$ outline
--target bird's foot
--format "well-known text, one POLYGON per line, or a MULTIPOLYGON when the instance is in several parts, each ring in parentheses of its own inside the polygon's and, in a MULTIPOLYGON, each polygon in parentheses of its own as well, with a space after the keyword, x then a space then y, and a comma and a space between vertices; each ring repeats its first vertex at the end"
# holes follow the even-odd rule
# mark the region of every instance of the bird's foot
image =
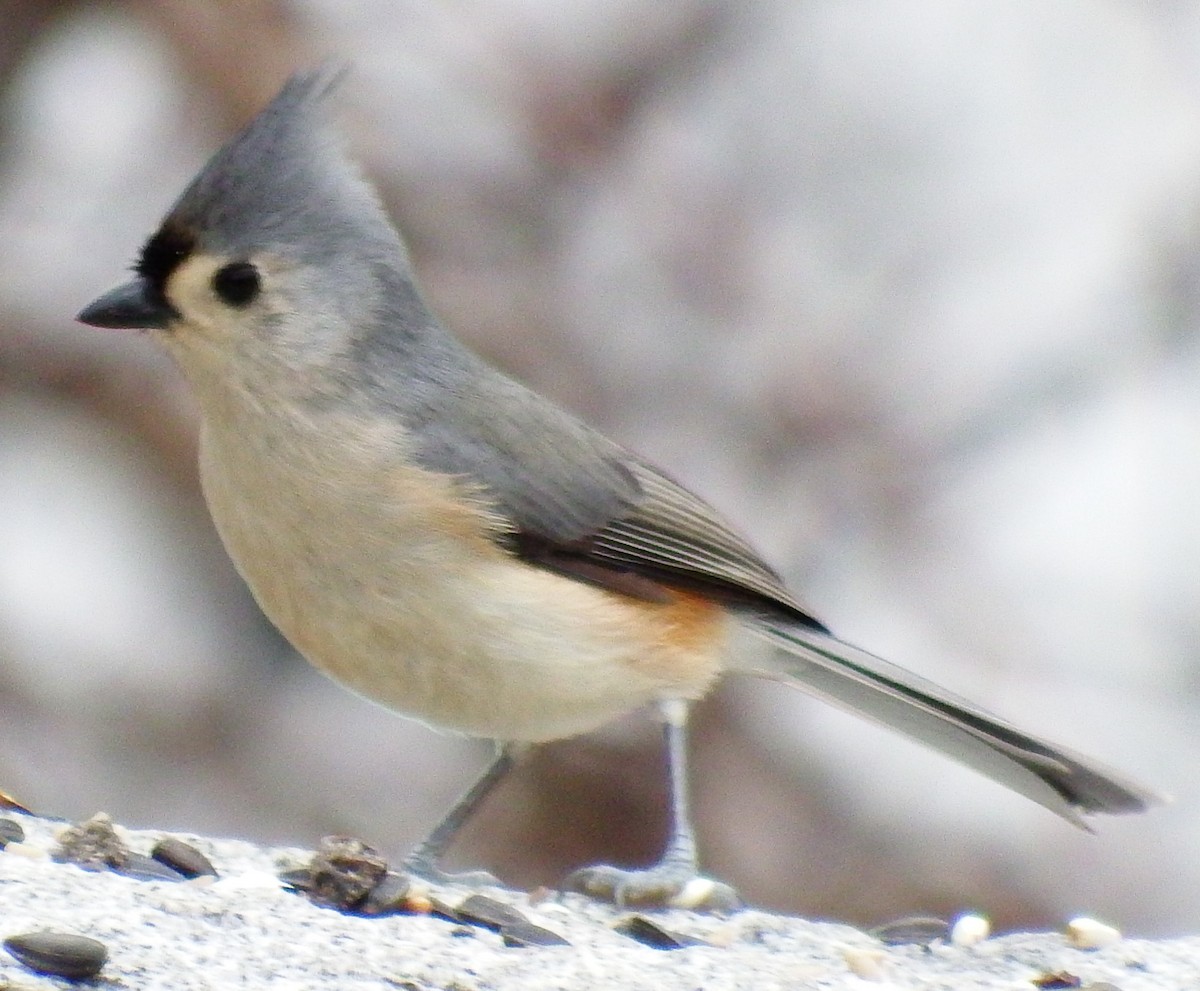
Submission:
POLYGON ((571 873, 564 882, 564 889, 584 894, 597 900, 610 902, 618 907, 681 908, 722 913, 734 911, 741 906, 741 901, 735 890, 727 884, 699 875, 692 864, 671 862, 667 860, 646 869, 632 870, 606 865, 597 865, 581 868, 571 873))
POLYGON ((473 888, 494 887, 503 887, 502 882, 489 872, 481 870, 456 872, 447 871, 442 868, 431 858, 422 855, 418 852, 411 855, 402 862, 401 869, 405 874, 430 883, 440 885, 454 885, 473 888))

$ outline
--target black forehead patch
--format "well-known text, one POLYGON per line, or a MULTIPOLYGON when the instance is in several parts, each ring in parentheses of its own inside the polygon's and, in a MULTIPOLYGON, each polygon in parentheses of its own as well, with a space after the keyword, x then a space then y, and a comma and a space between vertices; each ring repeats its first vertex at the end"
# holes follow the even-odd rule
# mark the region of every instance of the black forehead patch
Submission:
POLYGON ((189 257, 195 249, 196 241, 194 234, 184 226, 169 218, 145 244, 134 267, 135 272, 161 291, 167 280, 183 261, 189 257))

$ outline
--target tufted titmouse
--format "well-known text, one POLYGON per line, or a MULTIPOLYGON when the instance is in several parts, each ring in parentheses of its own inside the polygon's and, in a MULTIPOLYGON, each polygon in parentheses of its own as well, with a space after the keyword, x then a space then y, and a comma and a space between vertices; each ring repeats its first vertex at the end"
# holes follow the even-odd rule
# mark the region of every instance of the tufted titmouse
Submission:
MULTIPOLYGON (((786 680, 932 746, 1078 824, 1082 814, 1141 812, 1156 796, 1095 762, 1027 735, 932 683, 835 638, 797 602, 774 571, 709 506, 648 463, 484 363, 445 332, 421 301, 402 242, 375 195, 344 157, 318 110, 337 73, 295 75, 266 109, 204 167, 142 249, 134 279, 97 299, 78 318, 96 327, 151 329, 172 354, 198 396, 201 411, 200 458, 204 492, 225 546, 268 617, 312 664, 371 700, 439 727, 498 741, 498 758, 406 862, 413 873, 444 879, 437 862, 457 830, 506 772, 522 746, 583 733, 648 702, 657 704, 665 724, 673 802, 673 832, 661 862, 644 871, 592 866, 572 874, 571 886, 619 901, 672 900, 697 889, 697 860, 686 797, 685 719, 688 706, 729 669, 786 680), (726 649, 736 630, 748 630, 780 648, 752 665, 726 649)), ((731 898, 730 889, 711 882, 704 890, 714 902, 731 898)))

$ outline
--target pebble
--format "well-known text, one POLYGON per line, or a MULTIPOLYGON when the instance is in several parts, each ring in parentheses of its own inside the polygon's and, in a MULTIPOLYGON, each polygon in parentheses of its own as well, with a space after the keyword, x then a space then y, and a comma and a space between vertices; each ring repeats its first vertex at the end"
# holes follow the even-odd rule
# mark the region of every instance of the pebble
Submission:
POLYGON ((97 940, 74 934, 50 931, 21 934, 5 938, 3 946, 16 959, 28 968, 39 973, 75 980, 91 978, 98 974, 109 956, 106 946, 97 940))
POLYGON ((848 946, 843 948, 842 955, 850 971, 858 977, 870 981, 883 981, 886 977, 886 954, 881 950, 871 947, 848 946))
POLYGON ((117 833, 109 816, 104 813, 98 813, 89 820, 66 828, 57 835, 58 847, 54 853, 54 859, 61 862, 72 863, 86 870, 98 871, 121 867, 128 857, 129 852, 124 842, 117 833))
POLYGON ((306 893, 314 903, 345 910, 356 910, 365 900, 371 891, 388 873, 386 860, 373 848, 355 838, 340 836, 330 836, 323 839, 309 866, 311 881, 306 893))
POLYGON ((1044 972, 1037 977, 1032 979, 1031 983, 1041 991, 1065 991, 1065 989, 1076 989, 1082 987, 1082 980, 1076 975, 1067 971, 1044 972))
POLYGON ((987 938, 990 934, 990 921, 981 915, 967 913, 961 916, 955 921, 950 933, 950 942, 956 947, 966 947, 975 945, 987 938))

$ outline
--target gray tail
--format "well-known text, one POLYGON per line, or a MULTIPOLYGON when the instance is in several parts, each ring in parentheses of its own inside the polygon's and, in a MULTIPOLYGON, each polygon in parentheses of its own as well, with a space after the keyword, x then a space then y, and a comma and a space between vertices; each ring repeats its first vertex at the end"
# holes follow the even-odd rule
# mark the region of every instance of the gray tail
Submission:
POLYGON ((755 617, 748 625, 782 650, 770 668, 754 672, 761 675, 794 679, 809 693, 876 721, 934 749, 1038 803, 1076 825, 1087 828, 1080 815, 1092 813, 1118 814, 1139 812, 1165 799, 1090 759, 1031 736, 932 683, 897 666, 820 631, 774 619, 755 617))

